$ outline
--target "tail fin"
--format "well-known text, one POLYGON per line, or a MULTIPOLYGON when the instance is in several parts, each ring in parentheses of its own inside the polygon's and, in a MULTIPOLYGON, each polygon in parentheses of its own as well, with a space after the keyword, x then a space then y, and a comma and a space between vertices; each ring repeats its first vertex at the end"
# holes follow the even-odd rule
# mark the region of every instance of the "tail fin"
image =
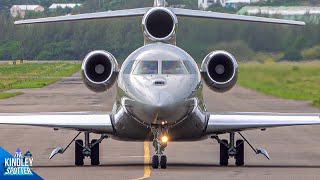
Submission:
POLYGON ((165 7, 167 4, 166 0, 154 0, 154 7, 165 7))

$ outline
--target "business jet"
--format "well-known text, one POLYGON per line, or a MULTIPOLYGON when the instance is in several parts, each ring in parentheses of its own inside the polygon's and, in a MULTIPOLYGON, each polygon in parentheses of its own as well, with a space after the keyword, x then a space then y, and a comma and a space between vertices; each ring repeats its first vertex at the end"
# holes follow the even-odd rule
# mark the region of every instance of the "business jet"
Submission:
POLYGON ((267 128, 302 125, 320 125, 320 114, 296 114, 232 112, 228 113, 208 112, 202 94, 203 82, 214 92, 222 93, 231 89, 237 83, 238 65, 234 56, 227 51, 219 50, 211 52, 205 57, 200 68, 192 57, 182 49, 176 46, 176 33, 178 22, 178 18, 183 17, 270 23, 303 26, 305 22, 221 13, 208 11, 192 10, 168 7, 165 0, 154 0, 154 6, 150 7, 54 17, 16 21, 15 24, 23 24, 46 23, 94 19, 133 17, 142 17, 142 21, 144 40, 144 45, 130 54, 120 68, 115 57, 108 51, 98 50, 91 52, 84 58, 81 69, 82 79, 87 88, 95 92, 103 92, 115 85, 117 89, 117 96, 112 111, 103 113, 93 112, 41 113, 32 114, 24 113, 16 113, 0 114, 0 124, 48 127, 56 129, 67 129, 79 132, 65 148, 58 147, 51 152, 50 159, 57 154, 63 154, 71 144, 75 142, 75 165, 83 166, 85 157, 91 158, 91 165, 100 165, 99 145, 104 139, 111 138, 123 141, 151 141, 156 151, 151 163, 152 168, 167 168, 167 158, 164 152, 168 141, 196 141, 211 138, 217 141, 220 145, 220 166, 227 166, 229 158, 234 158, 237 166, 244 166, 244 143, 248 144, 256 154, 261 154, 269 159, 269 153, 264 148, 254 148, 240 132, 253 129, 263 130, 267 128), (90 133, 101 134, 100 139, 90 139, 90 133), (230 135, 229 140, 218 138, 222 134, 230 135), (80 133, 84 133, 84 140, 77 139, 80 133), (236 133, 240 135, 241 139, 235 140, 236 133))

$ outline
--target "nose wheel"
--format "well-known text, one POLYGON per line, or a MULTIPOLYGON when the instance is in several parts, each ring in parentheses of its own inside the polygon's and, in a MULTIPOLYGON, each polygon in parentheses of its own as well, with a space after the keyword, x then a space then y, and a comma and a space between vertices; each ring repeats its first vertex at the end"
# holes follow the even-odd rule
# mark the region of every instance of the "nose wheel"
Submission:
POLYGON ((152 168, 157 169, 159 165, 159 156, 158 155, 154 155, 152 158, 152 168))
POLYGON ((167 139, 168 130, 169 129, 164 126, 154 126, 156 127, 152 127, 152 132, 154 136, 153 145, 155 149, 155 154, 152 158, 152 168, 156 169, 160 167, 162 169, 166 169, 167 167, 167 157, 163 153, 167 145, 168 137, 167 139))
POLYGON ((158 155, 154 155, 152 158, 152 168, 156 169, 159 168, 159 165, 161 169, 166 169, 167 165, 167 159, 166 155, 161 155, 159 160, 159 156, 158 155))
POLYGON ((164 155, 162 155, 160 159, 160 165, 161 169, 166 169, 167 165, 167 157, 164 155))

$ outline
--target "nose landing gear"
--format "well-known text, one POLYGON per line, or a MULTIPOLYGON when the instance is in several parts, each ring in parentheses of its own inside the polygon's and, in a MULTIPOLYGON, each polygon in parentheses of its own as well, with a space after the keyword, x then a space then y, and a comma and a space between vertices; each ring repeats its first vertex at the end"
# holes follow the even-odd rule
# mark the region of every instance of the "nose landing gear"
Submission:
POLYGON ((157 125, 153 127, 152 128, 152 132, 154 137, 153 141, 153 145, 155 149, 156 154, 152 157, 152 168, 157 169, 160 165, 161 169, 166 169, 167 165, 167 159, 166 155, 163 154, 164 151, 166 146, 167 146, 168 137, 167 136, 168 132, 168 128, 164 126, 161 126, 157 125))

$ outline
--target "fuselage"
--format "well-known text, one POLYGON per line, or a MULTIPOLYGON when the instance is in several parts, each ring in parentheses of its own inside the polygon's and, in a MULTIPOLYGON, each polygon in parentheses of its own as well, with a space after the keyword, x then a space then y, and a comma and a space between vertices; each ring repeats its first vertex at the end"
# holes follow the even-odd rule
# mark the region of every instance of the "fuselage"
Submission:
POLYGON ((138 120, 148 125, 155 124, 167 124, 171 125, 176 123, 187 116, 188 112, 190 112, 195 104, 194 99, 201 99, 201 76, 195 63, 191 56, 181 49, 175 46, 159 43, 154 44, 150 44, 136 50, 126 59, 120 72, 118 80, 118 89, 124 93, 120 93, 119 98, 122 106, 134 117, 138 120), (148 68, 155 68, 152 70, 146 68, 148 68), (147 69, 145 72, 143 68, 147 69))
MULTIPOLYGON (((143 46, 135 51, 125 60, 119 73, 117 87, 117 99, 115 104, 114 113, 120 112, 126 114, 131 119, 132 123, 137 123, 141 125, 141 132, 145 128, 149 129, 153 125, 165 125, 171 127, 170 133, 174 134, 173 130, 185 121, 193 121, 190 117, 197 111, 204 111, 203 107, 202 90, 201 75, 193 58, 187 52, 176 46, 163 43, 153 43, 143 46)), ((116 119, 115 124, 122 122, 116 119)), ((131 123, 127 119, 125 123, 131 123)), ((123 127, 126 124, 122 123, 123 127)))

